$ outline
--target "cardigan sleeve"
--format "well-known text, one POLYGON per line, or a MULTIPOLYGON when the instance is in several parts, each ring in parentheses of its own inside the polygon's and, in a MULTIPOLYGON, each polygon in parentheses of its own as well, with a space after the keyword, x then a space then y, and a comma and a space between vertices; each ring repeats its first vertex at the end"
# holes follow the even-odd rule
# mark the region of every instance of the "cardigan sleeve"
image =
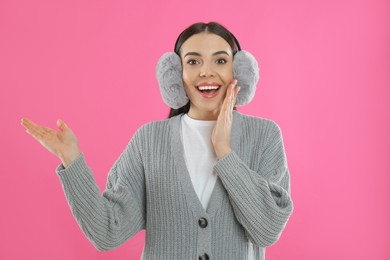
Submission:
POLYGON ((290 185, 289 174, 281 132, 279 127, 273 123, 273 128, 264 148, 256 159, 254 170, 250 169, 239 157, 234 151, 219 160, 215 167, 216 172, 220 178, 227 192, 235 215, 238 221, 243 227, 249 239, 257 246, 264 247, 271 245, 277 241, 281 234, 293 210, 293 206, 290 194, 290 185))
POLYGON ((141 230, 145 228, 145 187, 143 166, 135 135, 126 148, 114 164, 109 173, 105 191, 101 195, 90 168, 86 164, 83 153, 70 165, 65 169, 61 164, 57 169, 68 203, 76 220, 84 233, 97 249, 102 251, 116 248, 132 237, 141 230))

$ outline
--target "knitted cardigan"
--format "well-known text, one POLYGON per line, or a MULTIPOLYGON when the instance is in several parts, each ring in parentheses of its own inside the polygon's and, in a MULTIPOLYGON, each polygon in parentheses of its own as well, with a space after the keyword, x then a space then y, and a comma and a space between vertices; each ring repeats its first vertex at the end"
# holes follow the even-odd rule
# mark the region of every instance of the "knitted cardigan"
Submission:
POLYGON ((290 196, 290 187, 289 172, 280 128, 271 120, 244 115, 234 110, 231 134, 232 152, 219 160, 215 165, 214 170, 218 177, 207 210, 203 208, 194 190, 185 163, 181 134, 181 115, 165 120, 146 124, 139 128, 111 169, 109 173, 105 191, 101 194, 90 169, 86 164, 83 153, 65 169, 61 164, 57 169, 66 197, 74 216, 84 233, 98 250, 108 250, 116 248, 143 229, 146 229, 146 240, 142 259, 244 259, 264 259, 265 248, 278 240, 293 210, 293 205, 290 196))

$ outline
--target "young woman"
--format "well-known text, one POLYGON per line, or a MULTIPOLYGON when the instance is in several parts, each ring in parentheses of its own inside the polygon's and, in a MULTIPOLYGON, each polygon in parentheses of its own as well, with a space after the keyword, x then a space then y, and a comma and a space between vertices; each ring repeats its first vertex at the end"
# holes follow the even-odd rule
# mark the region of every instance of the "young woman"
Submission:
POLYGON ((110 171, 106 189, 101 195, 72 131, 64 122, 58 121, 58 131, 38 125, 27 119, 22 119, 22 124, 35 139, 61 159, 62 163, 57 170, 73 214, 85 234, 98 250, 108 250, 118 247, 141 230, 146 229, 146 241, 142 259, 264 259, 265 247, 277 241, 288 220, 293 208, 289 190, 289 176, 281 132, 278 126, 271 120, 240 114, 234 108, 241 94, 234 75, 237 71, 246 69, 236 62, 240 48, 237 40, 228 30, 216 23, 199 23, 191 26, 181 33, 175 45, 175 52, 172 57, 180 62, 179 69, 172 65, 172 58, 162 58, 157 73, 161 85, 174 81, 165 68, 179 74, 179 87, 175 91, 185 93, 172 98, 173 93, 161 86, 164 100, 173 108, 169 119, 146 124, 137 131, 110 171))

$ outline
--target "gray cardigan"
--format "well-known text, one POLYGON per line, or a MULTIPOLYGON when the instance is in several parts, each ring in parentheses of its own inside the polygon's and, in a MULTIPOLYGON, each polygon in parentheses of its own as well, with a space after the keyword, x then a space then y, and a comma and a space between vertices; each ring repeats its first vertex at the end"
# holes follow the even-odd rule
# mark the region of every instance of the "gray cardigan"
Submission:
POLYGON ((280 128, 271 120, 244 115, 233 110, 233 122, 231 136, 232 152, 217 162, 214 169, 218 177, 207 210, 203 208, 193 188, 185 163, 181 135, 181 115, 166 120, 149 123, 139 128, 110 171, 108 177, 106 190, 101 194, 90 170, 82 154, 65 169, 60 165, 57 170, 69 204, 74 216, 85 234, 98 250, 114 249, 122 244, 142 229, 146 229, 146 241, 142 259, 248 259, 250 254, 257 259, 264 259, 264 248, 276 242, 285 226, 293 209, 290 193, 289 173, 280 128))

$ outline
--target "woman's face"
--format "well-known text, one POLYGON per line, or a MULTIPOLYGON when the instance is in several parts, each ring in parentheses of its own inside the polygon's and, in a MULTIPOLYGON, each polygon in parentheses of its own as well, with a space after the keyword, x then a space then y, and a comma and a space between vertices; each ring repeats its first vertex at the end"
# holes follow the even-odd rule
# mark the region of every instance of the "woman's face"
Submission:
POLYGON ((192 36, 183 43, 180 53, 183 67, 183 81, 186 93, 190 100, 190 105, 189 116, 195 119, 206 120, 216 120, 220 110, 229 85, 233 79, 233 54, 230 45, 221 37, 215 34, 209 33, 200 33, 192 36))

